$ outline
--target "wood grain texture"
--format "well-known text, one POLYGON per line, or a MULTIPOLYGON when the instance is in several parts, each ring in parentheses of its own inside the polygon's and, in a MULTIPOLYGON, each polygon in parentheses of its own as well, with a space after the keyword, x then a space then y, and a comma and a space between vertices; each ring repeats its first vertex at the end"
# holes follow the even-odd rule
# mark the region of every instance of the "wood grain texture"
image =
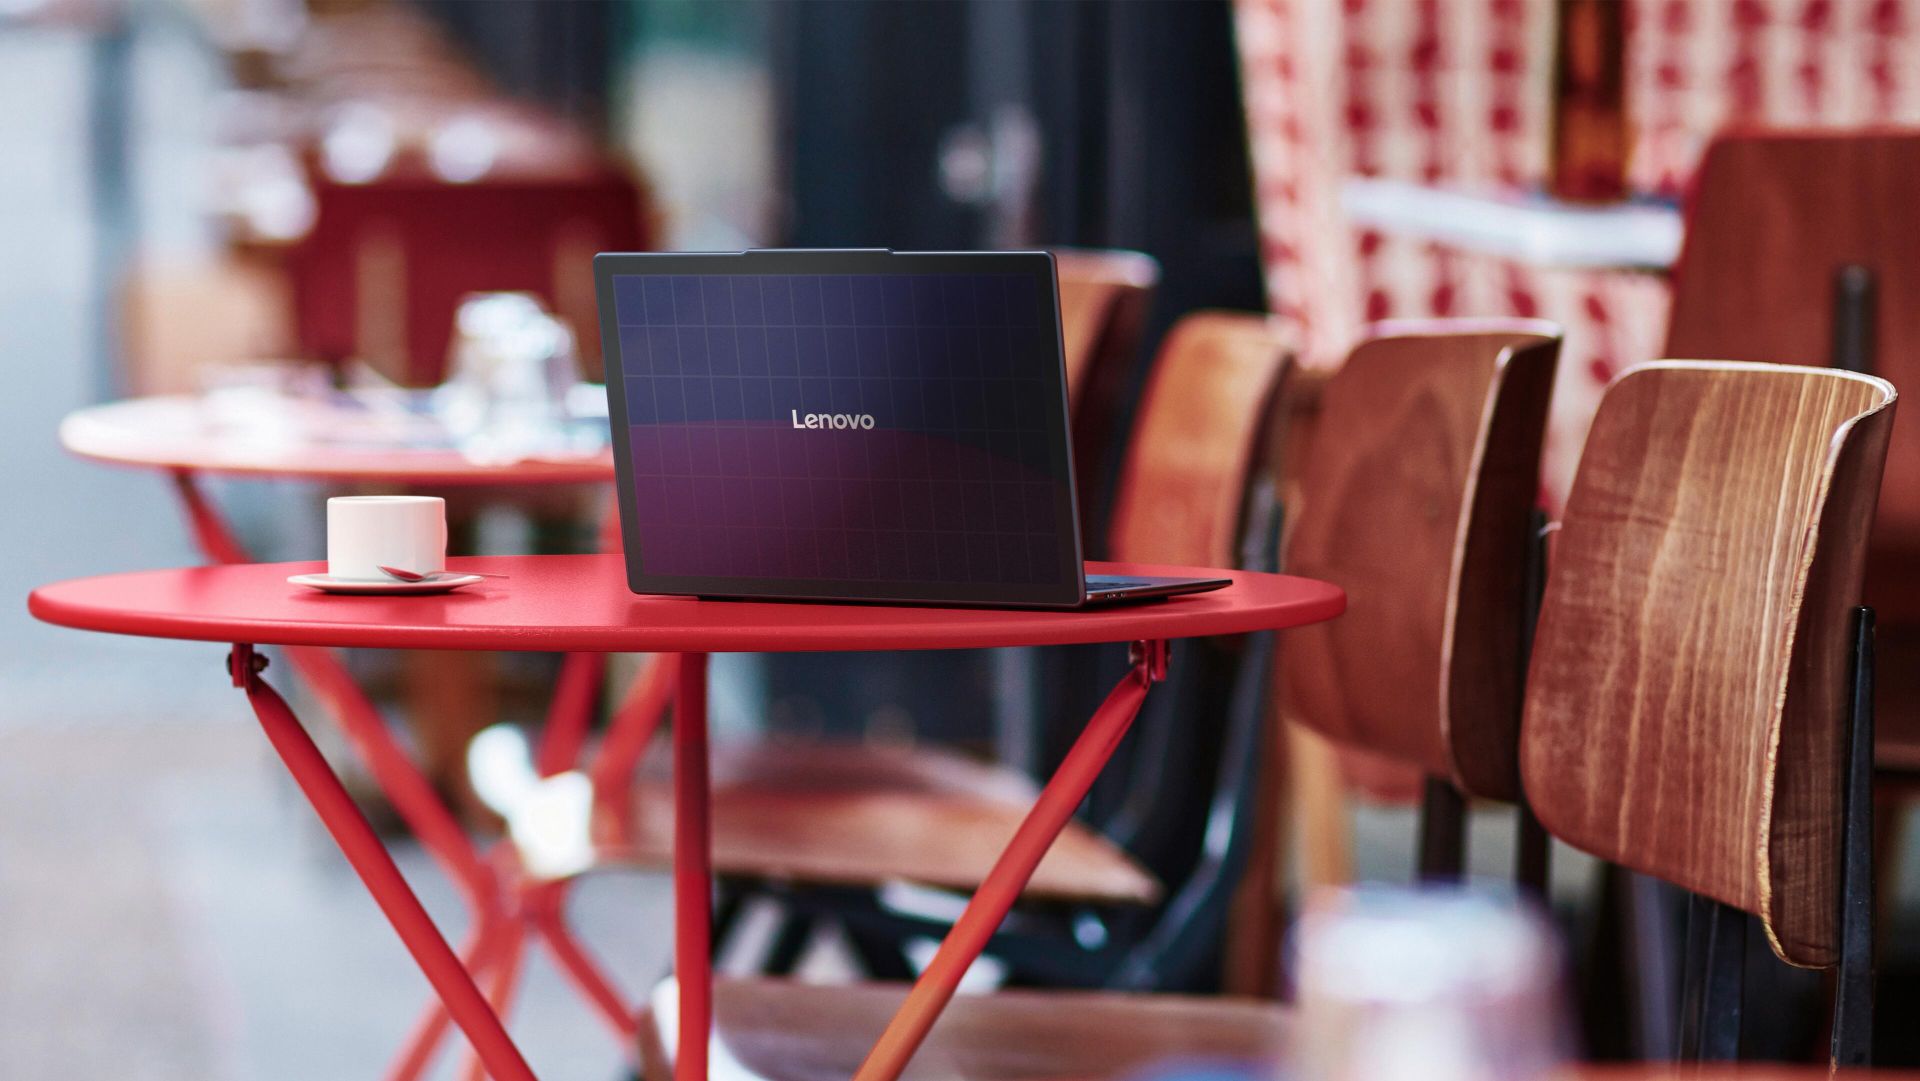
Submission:
POLYGON ((1792 964, 1819 967, 1835 960, 1842 763, 1851 607, 1858 603, 1868 534, 1893 417, 1894 388, 1882 380, 1805 367, 1708 362, 1661 362, 1633 370, 1610 386, 1595 417, 1557 539, 1529 677, 1521 750, 1526 795, 1551 833, 1586 851, 1761 916, 1774 951, 1792 964))
MULTIPOLYGON (((1038 789, 1020 774, 935 748, 779 741, 717 745, 712 758, 713 866, 719 875, 872 886, 898 879, 970 891, 983 880, 1036 798, 1038 789)), ((1159 883, 1109 840, 1076 822, 1069 824, 1025 888, 1027 898, 1145 904, 1159 898, 1159 883)), ((674 814, 671 780, 664 761, 652 762, 636 786, 630 806, 595 822, 595 847, 608 861, 660 866, 671 858, 674 814)))
MULTIPOLYGON (((1920 132, 1906 131, 1730 133, 1714 140, 1703 160, 1688 209, 1686 239, 1675 277, 1666 355, 1826 366, 1831 362, 1834 274, 1851 263, 1868 267, 1878 279, 1876 374, 1902 386, 1920 376, 1920 218, 1911 211, 1915 192, 1920 190, 1920 132)), ((1903 418, 1894 424, 1869 566, 1867 595, 1885 625, 1920 621, 1920 471, 1920 416, 1903 418)))
POLYGON ((1149 376, 1124 463, 1109 536, 1109 553, 1116 559, 1178 558, 1198 565, 1228 567, 1237 565, 1242 513, 1250 478, 1290 360, 1287 337, 1278 323, 1263 315, 1208 310, 1187 316, 1169 330, 1149 376))
POLYGON ((1518 797, 1519 646, 1530 515, 1536 502, 1539 456, 1558 352, 1557 328, 1538 322, 1440 321, 1399 327, 1356 348, 1324 390, 1317 430, 1292 511, 1285 566, 1290 572, 1339 582, 1349 593, 1349 609, 1340 621, 1288 634, 1280 649, 1284 714, 1341 744, 1448 778, 1469 794, 1508 800, 1518 797))
MULTIPOLYGON (((1272 1003, 1191 996, 1077 992, 1004 991, 988 995, 962 995, 955 998, 903 1074, 904 1081, 1032 1081, 1123 1076, 1172 1058, 1273 1061, 1287 1038, 1290 1015, 1272 1003)), ((741 1069, 728 1075, 782 1081, 842 1081, 852 1075, 907 993, 905 984, 803 985, 788 980, 718 980, 714 993, 716 1041, 741 1069)), ((670 1077, 657 1032, 643 1033, 643 1046, 651 1049, 645 1074, 650 1078, 670 1077)))

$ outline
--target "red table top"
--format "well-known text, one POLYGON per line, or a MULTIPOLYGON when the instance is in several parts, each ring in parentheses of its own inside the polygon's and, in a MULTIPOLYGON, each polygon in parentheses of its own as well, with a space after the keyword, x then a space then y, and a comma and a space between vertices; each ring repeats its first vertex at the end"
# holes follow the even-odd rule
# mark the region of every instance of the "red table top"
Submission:
POLYGON ((585 456, 492 463, 474 461, 451 449, 326 443, 277 432, 270 421, 250 431, 224 424, 204 399, 190 396, 159 396, 122 401, 78 410, 64 418, 58 435, 64 448, 79 456, 109 463, 159 469, 304 480, 395 484, 512 486, 605 483, 615 476, 611 452, 606 450, 585 456))
POLYGON ((752 652, 899 650, 1068 644, 1183 638, 1286 628, 1334 618, 1346 608, 1344 591, 1328 583, 1290 576, 1128 564, 1095 564, 1100 571, 1128 575, 1225 576, 1234 584, 1217 591, 1158 602, 1075 611, 1037 611, 704 600, 631 594, 619 554, 477 557, 449 560, 449 569, 498 572, 511 576, 437 596, 333 596, 288 584, 288 575, 325 571, 318 563, 245 564, 117 574, 52 584, 32 592, 28 609, 43 621, 80 629, 133 635, 255 644, 385 648, 645 652, 661 651, 752 652))

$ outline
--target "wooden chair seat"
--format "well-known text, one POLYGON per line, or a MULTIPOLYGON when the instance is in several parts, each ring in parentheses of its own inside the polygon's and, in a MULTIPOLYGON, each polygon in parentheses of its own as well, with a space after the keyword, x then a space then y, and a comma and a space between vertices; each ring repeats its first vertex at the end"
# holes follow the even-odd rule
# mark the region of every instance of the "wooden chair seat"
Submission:
MULTIPOLYGON (((713 866, 718 874, 768 879, 869 886, 897 880, 969 891, 983 880, 1033 803, 1038 791, 1025 776, 931 747, 891 747, 776 740, 715 746, 712 755, 713 866)), ((1028 898, 1146 904, 1159 898, 1160 884, 1111 841, 1081 824, 1071 823, 1042 862, 1025 890, 1028 898)), ((667 761, 662 759, 644 769, 616 841, 599 846, 612 857, 652 864, 670 860, 674 813, 667 761)))
MULTIPOLYGON (((1271 1002, 1227 998, 1087 992, 1004 991, 954 997, 903 1075, 903 1081, 1013 1081, 1072 1078, 1092 1080, 1127 1075, 1157 1062, 1182 1059, 1272 1061, 1286 1038, 1291 1013, 1271 1002)), ((714 989, 714 1046, 710 1074, 718 1081, 842 1081, 853 1074, 906 995, 906 984, 806 985, 783 979, 718 980, 714 989)), ((647 1078, 663 1081, 671 1076, 671 1053, 677 1020, 677 989, 669 982, 659 989, 641 1035, 647 1078)))

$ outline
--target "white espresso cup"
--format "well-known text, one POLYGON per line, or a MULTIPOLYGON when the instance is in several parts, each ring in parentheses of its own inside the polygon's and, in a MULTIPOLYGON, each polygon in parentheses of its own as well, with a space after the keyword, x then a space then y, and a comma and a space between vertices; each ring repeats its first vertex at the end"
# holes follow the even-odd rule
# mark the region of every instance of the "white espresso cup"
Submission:
POLYGON ((380 495, 330 497, 327 506, 327 549, 328 575, 334 579, 368 581, 394 581, 380 568, 384 566, 424 574, 444 571, 447 536, 444 498, 430 496, 380 495))

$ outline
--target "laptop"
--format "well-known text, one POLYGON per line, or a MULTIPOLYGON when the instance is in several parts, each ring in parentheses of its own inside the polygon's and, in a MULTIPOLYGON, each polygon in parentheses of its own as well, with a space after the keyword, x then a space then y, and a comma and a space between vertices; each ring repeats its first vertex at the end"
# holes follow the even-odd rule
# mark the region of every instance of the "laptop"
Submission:
POLYGON ((1053 258, 1045 252, 923 253, 870 250, 756 250, 728 254, 599 254, 595 266, 628 582, 634 593, 745 599, 1061 608, 1165 598, 1228 586, 1223 578, 1119 578, 1085 573, 1081 554, 1053 258))

